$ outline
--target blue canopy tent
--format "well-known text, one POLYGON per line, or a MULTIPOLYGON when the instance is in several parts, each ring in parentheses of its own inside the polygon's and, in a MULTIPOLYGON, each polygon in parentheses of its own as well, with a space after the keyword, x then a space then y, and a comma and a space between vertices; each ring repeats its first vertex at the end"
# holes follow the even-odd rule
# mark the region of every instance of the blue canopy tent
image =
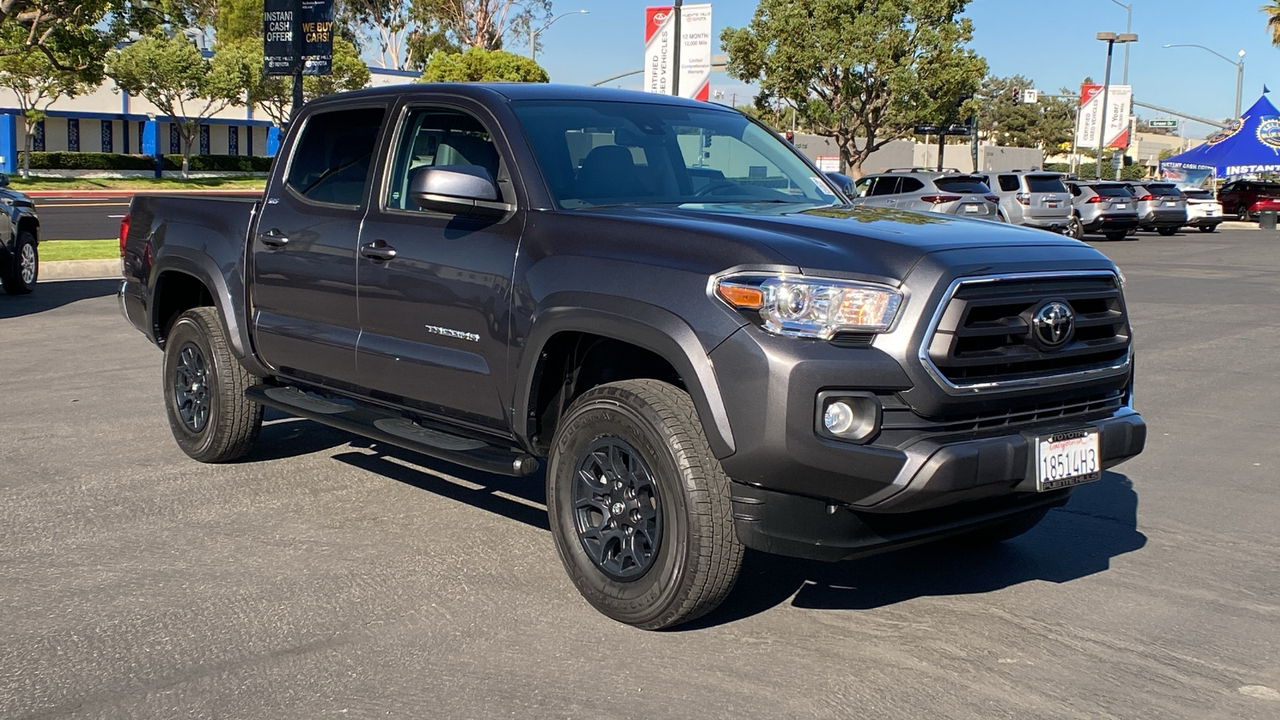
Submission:
POLYGON ((1206 143, 1181 154, 1169 158, 1159 163, 1166 177, 1207 171, 1218 178, 1252 175, 1263 173, 1280 173, 1280 112, 1264 95, 1245 112, 1237 124, 1212 136, 1206 143))

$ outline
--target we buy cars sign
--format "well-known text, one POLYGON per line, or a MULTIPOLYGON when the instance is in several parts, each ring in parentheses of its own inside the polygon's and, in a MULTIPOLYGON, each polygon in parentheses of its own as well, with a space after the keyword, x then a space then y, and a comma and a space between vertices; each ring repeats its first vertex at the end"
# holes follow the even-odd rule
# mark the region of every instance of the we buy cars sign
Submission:
POLYGON ((1081 102, 1076 131, 1076 144, 1083 147, 1097 147, 1100 133, 1104 135, 1104 146, 1111 148, 1126 148, 1130 145, 1129 130, 1129 119, 1131 112, 1132 93, 1130 85, 1113 85, 1109 87, 1105 113, 1102 107, 1103 86, 1084 84, 1081 88, 1081 102))
POLYGON ((671 95, 673 91, 677 41, 679 44, 679 96, 708 102, 710 96, 709 83, 711 71, 712 44, 711 31, 711 4, 685 5, 681 9, 680 38, 676 38, 674 7, 669 6, 647 7, 646 12, 645 35, 644 90, 648 92, 671 95))

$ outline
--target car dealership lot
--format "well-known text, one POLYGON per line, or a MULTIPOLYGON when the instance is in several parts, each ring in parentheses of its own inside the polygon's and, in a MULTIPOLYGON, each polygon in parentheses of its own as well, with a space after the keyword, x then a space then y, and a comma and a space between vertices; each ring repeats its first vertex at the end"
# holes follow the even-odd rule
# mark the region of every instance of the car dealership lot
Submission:
POLYGON ((212 467, 192 462, 173 444, 160 403, 159 354, 119 316, 111 281, 44 283, 30 296, 0 298, 0 717, 483 717, 1272 718, 1280 716, 1280 543, 1275 477, 1280 476, 1280 392, 1280 233, 1233 230, 1094 243, 1124 268, 1137 340, 1139 406, 1151 429, 1146 453, 1079 491, 1070 503, 1021 539, 990 549, 928 548, 833 565, 751 555, 734 596, 712 617, 673 632, 647 633, 614 623, 585 605, 565 578, 546 529, 541 482, 480 475, 306 422, 271 414, 256 452, 244 463, 212 467))

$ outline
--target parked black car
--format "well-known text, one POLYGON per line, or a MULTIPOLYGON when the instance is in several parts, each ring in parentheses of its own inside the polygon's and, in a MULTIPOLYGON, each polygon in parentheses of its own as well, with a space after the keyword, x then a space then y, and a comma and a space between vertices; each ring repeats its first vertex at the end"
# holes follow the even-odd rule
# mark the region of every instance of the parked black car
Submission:
POLYGON ((267 406, 471 467, 514 476, 530 476, 546 458, 546 495, 552 538, 572 581, 589 603, 616 620, 651 629, 679 624, 716 608, 733 586, 746 548, 833 561, 950 536, 994 542, 1026 532, 1081 484, 1142 451, 1147 428, 1132 406, 1133 354, 1121 276, 1112 261, 1082 242, 1034 230, 935 214, 850 207, 816 167, 767 127, 729 108, 651 94, 537 84, 423 85, 363 90, 313 101, 292 125, 261 201, 137 195, 123 228, 125 315, 165 352, 162 371, 168 421, 181 449, 204 463, 236 460, 251 451, 267 406))
POLYGON ((8 216, 8 222, 0 222, 0 283, 9 294, 24 294, 32 291, 37 281, 39 272, 39 260, 38 241, 39 223, 34 203, 29 196, 11 188, 8 176, 0 172, 0 202, 8 216))

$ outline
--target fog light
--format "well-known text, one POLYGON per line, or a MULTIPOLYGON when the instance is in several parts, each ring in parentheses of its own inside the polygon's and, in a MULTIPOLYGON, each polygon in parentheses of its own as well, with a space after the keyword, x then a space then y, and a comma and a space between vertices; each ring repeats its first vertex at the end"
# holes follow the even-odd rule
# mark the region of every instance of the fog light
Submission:
POLYGON ((828 432, 838 435, 842 435, 848 432, 853 426, 855 418, 852 408, 844 402, 838 400, 828 405, 824 413, 823 419, 824 425, 828 432))
POLYGON ((845 391, 835 390, 818 393, 817 414, 815 418, 815 431, 820 435, 848 442, 863 443, 870 441, 879 433, 882 416, 882 406, 879 399, 872 393, 861 391, 845 391))

